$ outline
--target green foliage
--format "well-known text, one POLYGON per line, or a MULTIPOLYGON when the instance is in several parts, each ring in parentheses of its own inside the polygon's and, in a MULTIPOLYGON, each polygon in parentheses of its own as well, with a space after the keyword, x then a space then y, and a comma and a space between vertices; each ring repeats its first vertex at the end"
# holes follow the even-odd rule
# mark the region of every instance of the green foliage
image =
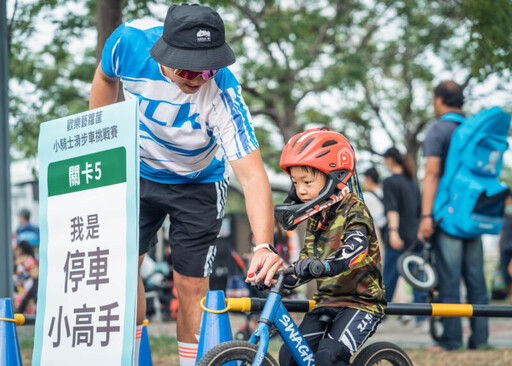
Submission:
MULTIPOLYGON (((484 80, 492 73, 510 70, 512 31, 510 18, 512 4, 508 1, 474 0, 469 1, 445 0, 372 1, 368 2, 314 1, 287 2, 277 1, 239 1, 221 0, 207 2, 230 16, 227 25, 227 38, 234 49, 241 67, 241 79, 245 92, 244 96, 254 115, 276 125, 286 140, 299 131, 310 126, 326 125, 346 134, 358 149, 378 153, 375 149, 385 143, 393 144, 418 156, 421 140, 429 122, 433 120, 430 97, 433 84, 438 82, 434 69, 435 63, 441 64, 444 70, 458 70, 457 81, 466 85, 484 80), (376 129, 381 133, 371 134, 367 131, 376 129), (498 7, 504 11, 496 15, 498 7)), ((263 151, 265 158, 275 156, 271 145, 263 151)))
MULTIPOLYGON (((22 153, 24 157, 36 156, 40 123, 87 110, 90 86, 96 66, 95 45, 84 47, 84 39, 89 39, 94 36, 96 25, 96 0, 80 0, 63 2, 43 0, 34 1, 9 0, 12 11, 9 15, 9 54, 11 143, 14 149, 22 153), (50 38, 43 43, 39 42, 43 29, 46 33, 49 28, 53 30, 50 38)), ((163 1, 131 0, 125 2, 125 18, 146 17, 151 16, 150 6, 166 3, 163 1)))
POLYGON ((15 1, 15 7, 8 26, 10 31, 9 45, 10 107, 10 119, 12 127, 11 138, 13 147, 27 157, 37 155, 37 142, 40 123, 49 120, 86 110, 88 105, 88 84, 94 71, 95 59, 88 50, 79 49, 71 50, 72 42, 79 40, 83 37, 84 30, 93 26, 92 17, 84 16, 87 9, 82 9, 78 3, 78 12, 73 8, 61 9, 61 15, 57 19, 55 13, 58 6, 57 1, 43 1, 27 2, 15 1), (40 43, 42 28, 55 27, 52 39, 45 44, 40 43))
MULTIPOLYGON (((416 155, 420 147, 420 140, 433 117, 430 105, 431 86, 439 81, 434 69, 453 70, 457 81, 470 86, 485 80, 492 74, 510 75, 512 48, 512 3, 508 0, 375 0, 367 1, 315 0, 288 1, 270 0, 206 0, 201 3, 217 8, 225 20, 227 38, 237 57, 244 97, 253 114, 264 159, 268 166, 277 169, 282 142, 309 126, 325 125, 347 134, 357 149, 378 153, 378 147, 386 143, 396 145, 416 155)), ((12 11, 9 15, 10 43, 10 96, 13 146, 27 156, 36 155, 39 123, 87 109, 88 93, 95 66, 95 50, 75 46, 94 31, 96 24, 97 1, 83 0, 61 2, 44 0, 8 0, 12 11), (57 26, 50 42, 41 45, 35 41, 42 19, 57 26)), ((154 8, 164 9, 170 4, 164 0, 126 0, 122 18, 153 17, 154 8)))

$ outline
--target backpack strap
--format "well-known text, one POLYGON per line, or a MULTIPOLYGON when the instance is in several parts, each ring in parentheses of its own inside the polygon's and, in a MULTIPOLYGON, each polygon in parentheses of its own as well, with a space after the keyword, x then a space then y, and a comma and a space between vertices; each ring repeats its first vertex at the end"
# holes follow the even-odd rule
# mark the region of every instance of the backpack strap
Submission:
POLYGON ((448 121, 455 122, 460 124, 460 123, 464 122, 465 118, 465 117, 457 113, 453 112, 450 112, 443 115, 438 119, 441 121, 448 121))
POLYGON ((378 194, 373 191, 366 191, 366 193, 370 193, 371 194, 375 197, 382 203, 384 203, 383 201, 383 197, 379 196, 378 194))

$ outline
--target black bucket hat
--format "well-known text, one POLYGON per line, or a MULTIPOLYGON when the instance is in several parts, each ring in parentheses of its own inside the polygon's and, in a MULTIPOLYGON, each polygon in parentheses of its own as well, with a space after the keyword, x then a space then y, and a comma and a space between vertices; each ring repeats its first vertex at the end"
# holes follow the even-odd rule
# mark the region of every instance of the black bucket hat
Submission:
POLYGON ((152 47, 150 54, 158 63, 168 67, 179 69, 198 71, 217 69, 231 65, 236 61, 233 51, 225 41, 225 31, 224 24, 219 14, 210 8, 196 4, 183 4, 181 5, 172 5, 168 10, 165 20, 163 34, 152 47))

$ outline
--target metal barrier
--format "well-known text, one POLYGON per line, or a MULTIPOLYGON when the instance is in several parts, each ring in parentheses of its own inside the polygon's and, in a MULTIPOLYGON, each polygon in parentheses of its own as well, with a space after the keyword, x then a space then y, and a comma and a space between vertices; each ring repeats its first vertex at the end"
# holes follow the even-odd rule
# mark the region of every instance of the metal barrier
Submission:
MULTIPOLYGON (((385 312, 388 315, 434 316, 451 317, 512 317, 512 305, 455 304, 435 303, 388 303, 385 312)), ((265 303, 266 299, 262 298, 227 298, 226 301, 228 311, 256 312, 262 311, 265 303)), ((316 303, 312 300, 296 300, 284 299, 283 304, 289 312, 307 312, 311 310, 316 303)))

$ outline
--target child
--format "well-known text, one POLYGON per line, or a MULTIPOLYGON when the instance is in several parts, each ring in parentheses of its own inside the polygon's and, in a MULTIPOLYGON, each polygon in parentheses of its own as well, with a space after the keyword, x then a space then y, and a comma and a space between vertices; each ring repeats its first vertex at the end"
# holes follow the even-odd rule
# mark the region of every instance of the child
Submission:
POLYGON ((37 299, 38 277, 38 272, 39 270, 37 261, 35 258, 33 246, 28 241, 20 241, 17 245, 14 251, 15 257, 14 266, 15 264, 15 286, 21 298, 21 302, 16 311, 20 313, 26 313, 35 314, 35 303, 37 299))
MULTIPOLYGON (((383 316, 386 303, 382 277, 380 253, 373 222, 368 209, 360 197, 360 191, 355 170, 356 159, 350 144, 342 134, 323 128, 310 129, 291 138, 284 148, 279 166, 290 175, 293 185, 290 194, 291 204, 276 205, 276 216, 285 229, 290 230, 303 220, 308 219, 305 243, 299 259, 293 266, 297 278, 294 282, 305 282, 315 278, 308 269, 311 262, 321 260, 325 271, 317 281, 318 292, 313 296, 317 303, 314 309, 306 314, 299 328, 314 352, 317 365, 350 365, 350 359, 363 344, 375 331, 383 316)), ((282 346, 279 357, 279 365, 296 365, 288 349, 282 346)))

